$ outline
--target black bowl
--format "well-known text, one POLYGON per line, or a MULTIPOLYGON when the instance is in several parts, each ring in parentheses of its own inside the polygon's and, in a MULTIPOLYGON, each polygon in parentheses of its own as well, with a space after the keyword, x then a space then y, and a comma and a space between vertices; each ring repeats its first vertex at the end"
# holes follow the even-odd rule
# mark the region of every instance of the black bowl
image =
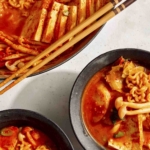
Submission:
POLYGON ((73 147, 65 133, 60 128, 60 127, 50 120, 39 114, 35 112, 27 110, 19 109, 10 109, 8 110, 0 111, 0 128, 2 128, 8 126, 19 126, 17 127, 24 126, 30 126, 35 128, 38 129, 44 133, 53 140, 56 145, 58 148, 58 150, 73 150, 73 147))
POLYGON ((117 60, 120 56, 123 56, 125 58, 131 59, 139 62, 143 64, 144 66, 149 67, 150 65, 150 52, 143 50, 139 49, 128 48, 124 49, 119 49, 110 51, 103 54, 99 56, 90 62, 82 71, 77 78, 72 89, 72 91, 70 97, 70 117, 72 126, 75 133, 79 141, 86 150, 100 150, 100 149, 104 150, 105 148, 99 144, 95 142, 94 141, 86 131, 82 121, 81 114, 81 108, 80 110, 81 104, 81 100, 83 92, 88 82, 91 78, 94 75, 101 69, 117 60))

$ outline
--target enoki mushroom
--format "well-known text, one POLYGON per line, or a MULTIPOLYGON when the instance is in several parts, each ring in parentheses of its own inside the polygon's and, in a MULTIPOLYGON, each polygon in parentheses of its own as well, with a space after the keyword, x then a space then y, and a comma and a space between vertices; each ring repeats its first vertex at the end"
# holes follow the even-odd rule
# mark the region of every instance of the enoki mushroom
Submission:
POLYGON ((127 107, 125 106, 123 106, 119 108, 118 113, 119 116, 122 120, 125 116, 126 115, 135 115, 147 113, 150 113, 150 108, 143 108, 135 110, 127 110, 127 107))
POLYGON ((125 102, 123 101, 123 97, 118 97, 115 102, 115 106, 118 111, 118 114, 121 119, 122 119, 127 115, 135 115, 147 113, 150 113, 150 102, 142 103, 137 103, 139 104, 130 102, 125 102), (128 110, 127 107, 132 108, 135 110, 128 110))

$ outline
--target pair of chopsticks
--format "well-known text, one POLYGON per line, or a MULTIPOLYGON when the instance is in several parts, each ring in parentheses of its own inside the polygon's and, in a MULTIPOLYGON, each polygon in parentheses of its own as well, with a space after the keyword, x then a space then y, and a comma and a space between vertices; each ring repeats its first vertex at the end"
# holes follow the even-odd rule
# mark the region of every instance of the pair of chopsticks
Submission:
POLYGON ((0 94, 2 94, 7 91, 11 88, 30 75, 36 71, 55 58, 64 52, 69 48, 75 44, 94 31, 103 25, 112 18, 118 14, 134 2, 137 0, 127 0, 123 3, 118 6, 114 9, 113 9, 117 4, 121 2, 121 0, 112 0, 104 6, 99 10, 80 24, 74 28, 69 32, 62 37, 57 41, 47 48, 41 53, 34 58, 34 59, 30 61, 23 67, 10 76, 0 83, 0 87, 2 87, 10 81, 15 78, 18 77, 17 79, 12 82, 0 91, 0 94), (20 76, 21 73, 30 67, 36 62, 44 57, 50 53, 51 53, 48 57, 44 59, 37 65, 28 70, 27 72, 20 76), (68 40, 72 37, 73 37, 69 42, 68 40), (59 49, 58 47, 61 45, 62 45, 59 49), (58 48, 56 51, 53 51, 57 48, 58 48))

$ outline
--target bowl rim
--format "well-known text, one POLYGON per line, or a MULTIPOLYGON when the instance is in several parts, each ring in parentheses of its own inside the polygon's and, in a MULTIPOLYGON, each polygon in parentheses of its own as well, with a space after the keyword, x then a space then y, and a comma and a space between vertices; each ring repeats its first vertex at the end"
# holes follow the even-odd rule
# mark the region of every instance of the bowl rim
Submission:
MULTIPOLYGON (((79 50, 75 52, 66 59, 51 67, 38 72, 36 72, 28 76, 29 79, 29 77, 33 77, 39 75, 40 75, 47 72, 59 67, 60 66, 64 64, 73 58, 86 48, 98 35, 101 31, 105 25, 105 24, 103 25, 99 28, 91 33, 92 34, 87 35, 87 36, 77 43, 77 44, 81 42, 81 41, 87 39, 85 38, 90 37, 86 43, 81 47, 83 48, 79 48, 79 50)), ((7 74, 5 78, 5 74, 4 77, 0 77, 0 80, 4 80, 7 78, 7 74)), ((17 77, 15 78, 13 79, 15 79, 19 78, 17 77)))
MULTIPOLYGON (((71 147, 71 150, 74 150, 73 146, 71 142, 66 133, 62 130, 60 126, 55 123, 55 122, 50 119, 49 119, 43 115, 38 112, 32 111, 34 110, 20 109, 8 109, 4 110, 1 110, 0 113, 0 119, 3 119, 3 117, 5 121, 6 120, 9 114, 10 115, 14 116, 14 115, 18 117, 18 116, 20 117, 21 116, 23 121, 27 120, 25 119, 29 117, 32 118, 30 119, 34 118, 38 120, 39 120, 45 124, 48 124, 46 125, 50 126, 59 133, 60 136, 64 139, 66 143, 69 147, 69 150, 71 147)), ((11 120, 13 121, 18 119, 13 118, 8 120, 11 121, 11 120)))
MULTIPOLYGON (((87 37, 93 34, 94 33, 95 33, 83 47, 72 55, 70 56, 66 59, 54 66, 48 69, 46 69, 37 73, 35 73, 29 76, 30 77, 31 77, 42 74, 49 71, 54 69, 64 64, 73 58, 77 55, 89 45, 98 35, 104 26, 105 25, 102 26, 98 29, 94 31, 83 39, 83 40, 87 37)), ((80 42, 79 40, 78 44, 80 42)))
POLYGON ((103 62, 103 65, 102 62, 103 58, 106 56, 110 57, 117 53, 119 59, 119 55, 122 56, 131 54, 130 53, 134 54, 131 59, 133 59, 137 57, 142 60, 142 58, 148 61, 145 63, 148 63, 150 66, 150 59, 149 60, 148 56, 150 57, 150 51, 136 48, 121 48, 119 49, 114 49, 101 54, 89 62, 82 70, 77 77, 75 81, 71 90, 69 104, 69 112, 71 125, 73 129, 73 131, 79 142, 82 146, 84 149, 89 150, 93 149, 96 150, 105 150, 105 148, 99 144, 94 141, 87 132, 82 122, 82 118, 81 113, 80 104, 82 96, 82 91, 83 93, 84 89, 91 77, 101 69, 106 66, 109 65, 115 61, 117 59, 115 59, 111 62, 103 62), (86 78, 85 79, 85 74, 90 74, 90 76, 86 78), (91 74, 90 73, 91 71, 95 71, 91 74), (103 66, 100 66, 100 62, 101 64, 103 66), (96 66, 99 65, 99 67, 96 66), (84 81, 84 86, 83 84, 84 81))

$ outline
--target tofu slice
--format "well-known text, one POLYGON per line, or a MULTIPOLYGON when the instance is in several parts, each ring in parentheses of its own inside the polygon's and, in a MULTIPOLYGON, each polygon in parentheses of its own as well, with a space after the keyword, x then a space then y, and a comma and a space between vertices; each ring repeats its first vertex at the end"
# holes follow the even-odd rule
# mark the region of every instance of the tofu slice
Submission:
POLYGON ((108 2, 110 1, 108 0, 95 0, 95 11, 97 11, 102 7, 108 2))
POLYGON ((101 0, 95 0, 95 11, 98 11, 100 8, 101 4, 101 0))
POLYGON ((69 15, 67 21, 66 32, 68 32, 74 28, 76 26, 77 22, 77 6, 70 6, 69 11, 69 15))
POLYGON ((33 21, 36 16, 37 11, 39 10, 42 4, 42 1, 37 1, 33 6, 31 10, 31 12, 33 13, 29 14, 28 18, 27 18, 22 30, 21 35, 22 36, 26 38, 30 38, 33 32, 33 29, 29 28, 32 26, 33 22, 33 21))
POLYGON ((78 0, 74 0, 69 2, 68 1, 67 5, 72 6, 77 6, 78 2, 78 0))
POLYGON ((59 12, 58 19, 57 19, 55 28, 54 33, 54 41, 58 40, 58 39, 64 35, 66 31, 66 27, 67 21, 69 14, 69 6, 65 5, 62 4, 59 12))
POLYGON ((139 150, 139 142, 134 142, 128 139, 127 135, 126 137, 120 138, 116 139, 118 138, 114 139, 116 138, 112 138, 108 141, 108 145, 113 148, 117 150, 139 150))
POLYGON ((150 143, 149 145, 150 141, 150 132, 146 131, 143 132, 144 138, 144 144, 143 142, 144 147, 148 147, 146 148, 150 149, 150 143))
POLYGON ((113 138, 109 140, 108 143, 109 146, 117 150, 132 150, 132 143, 133 145, 132 141, 125 141, 118 139, 120 140, 116 139, 113 139, 113 138), (127 143, 127 144, 126 145, 126 143, 127 143))
POLYGON ((45 22, 45 28, 43 32, 42 38, 42 42, 48 43, 52 43, 51 42, 54 36, 54 31, 57 19, 58 19, 58 15, 60 10, 61 4, 57 2, 54 2, 51 8, 51 9, 48 14, 45 22))
POLYGON ((100 8, 104 6, 105 4, 109 2, 109 0, 100 0, 100 8))
POLYGON ((64 3, 71 2, 71 0, 55 0, 60 3, 64 3))
POLYGON ((95 7, 94 9, 95 5, 94 2, 95 4, 95 0, 86 0, 86 18, 90 17, 95 11, 95 7))
POLYGON ((47 16, 48 11, 48 7, 49 8, 51 3, 53 3, 53 1, 51 0, 44 0, 43 2, 41 11, 39 11, 39 16, 36 17, 39 19, 39 20, 35 26, 35 29, 37 27, 36 31, 34 32, 31 38, 32 40, 39 41, 41 40, 42 33, 44 28, 44 23, 47 16))
POLYGON ((24 38, 28 38, 32 40, 39 41, 41 40, 42 32, 43 32, 44 24, 48 11, 49 6, 52 1, 50 0, 45 0, 41 1, 36 1, 35 5, 34 5, 30 15, 27 19, 27 20, 22 31, 21 36, 26 37, 24 38))
POLYGON ((79 24, 85 20, 86 18, 86 0, 78 0, 77 4, 78 10, 77 9, 78 14, 77 19, 77 24, 79 24))

